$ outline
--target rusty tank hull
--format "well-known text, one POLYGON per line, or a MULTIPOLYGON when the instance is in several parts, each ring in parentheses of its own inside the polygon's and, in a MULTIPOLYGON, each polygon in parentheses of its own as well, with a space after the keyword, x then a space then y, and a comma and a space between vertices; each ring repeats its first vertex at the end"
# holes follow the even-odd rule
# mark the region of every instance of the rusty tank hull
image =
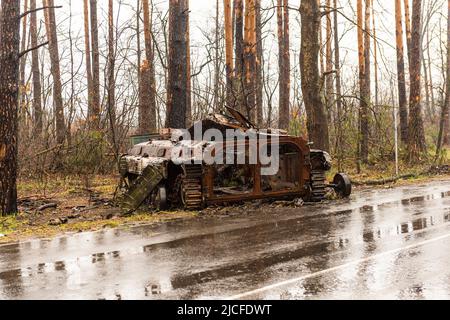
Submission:
POLYGON ((123 155, 120 160, 121 186, 122 192, 117 202, 130 213, 145 204, 153 209, 164 210, 171 208, 183 208, 189 210, 198 210, 213 204, 225 204, 262 199, 271 199, 302 198, 306 201, 318 202, 324 200, 328 189, 333 187, 340 196, 347 197, 351 194, 351 182, 346 174, 337 174, 331 184, 327 182, 327 173, 332 169, 332 159, 327 152, 311 149, 311 144, 302 137, 291 136, 280 130, 259 130, 237 111, 229 108, 230 115, 212 115, 196 124, 189 131, 191 139, 185 140, 185 131, 170 129, 163 129, 159 136, 152 136, 148 141, 134 145, 127 154, 123 155), (262 161, 262 156, 256 156, 253 162, 247 161, 253 145, 248 139, 225 139, 221 141, 211 138, 204 138, 208 131, 223 134, 228 130, 236 130, 246 136, 251 135, 257 138, 257 146, 277 155, 276 167, 272 174, 262 174, 268 165, 262 161), (211 156, 235 160, 240 157, 246 160, 242 162, 234 161, 206 161, 197 155, 203 155, 207 151, 211 156), (195 139, 195 129, 201 127, 201 138, 195 139), (173 161, 176 154, 177 161, 173 161))

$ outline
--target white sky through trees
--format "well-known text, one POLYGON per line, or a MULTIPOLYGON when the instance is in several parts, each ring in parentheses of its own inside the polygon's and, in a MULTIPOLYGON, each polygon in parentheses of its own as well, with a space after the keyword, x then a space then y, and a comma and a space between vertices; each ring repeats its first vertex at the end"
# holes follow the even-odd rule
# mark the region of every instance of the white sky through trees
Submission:
MULTIPOLYGON (((199 73, 196 80, 201 87, 210 88, 209 78, 214 66, 211 55, 214 59, 214 46, 207 38, 214 39, 216 0, 190 0, 191 40, 193 73, 199 73), (210 60, 208 67, 203 65, 210 60)), ((381 95, 390 96, 391 80, 396 81, 394 0, 374 0, 374 8, 376 16, 379 62, 379 78, 381 95)), ((82 86, 86 84, 82 80, 85 70, 82 59, 84 49, 83 40, 83 2, 79 0, 55 0, 55 5, 63 5, 62 9, 56 9, 63 78, 67 80, 69 68, 69 45, 70 7, 72 11, 72 37, 76 59, 79 65, 75 66, 82 86)), ((356 29, 352 21, 356 21, 355 12, 356 0, 339 0, 344 16, 339 16, 340 22, 341 52, 344 94, 352 95, 357 89, 357 38, 356 29)), ((443 84, 443 66, 442 53, 446 55, 447 0, 424 0, 425 17, 430 10, 433 14, 428 25, 430 34, 431 62, 437 95, 443 84)), ((121 30, 118 40, 122 42, 118 49, 122 55, 117 63, 118 68, 136 63, 136 44, 134 35, 136 0, 115 0, 116 16, 119 14, 117 27, 121 30)), ((276 19, 274 8, 274 0, 262 0, 263 20, 271 16, 270 22, 263 27, 265 65, 270 67, 269 86, 276 87, 278 74, 277 52, 276 19)), ((291 10, 291 47, 293 87, 300 85, 299 64, 298 58, 300 49, 300 16, 297 10, 291 10)), ((98 15, 102 70, 104 70, 106 60, 107 18, 108 0, 98 0, 98 15)), ((153 0, 157 10, 154 14, 154 28, 157 34, 158 44, 162 47, 164 40, 158 15, 163 16, 167 13, 169 0, 153 0)), ((119 81, 132 81, 132 76, 124 74, 123 80, 118 76, 118 86, 124 85, 119 81)), ((223 32, 223 0, 220 0, 221 32, 223 32)), ((158 89, 162 98, 165 93, 164 83, 159 81, 158 89)), ((298 8, 301 0, 290 0, 290 7, 298 8)), ((157 60, 157 77, 165 72, 157 60)), ((143 29, 142 23, 142 54, 144 58, 143 29)), ((123 89, 123 98, 131 93, 123 89)), ((43 24, 39 35, 45 36, 43 24)), ((42 11, 37 18, 43 20, 42 11)), ((429 46, 424 38, 424 47, 429 46)), ((37 0, 37 6, 41 6, 41 1, 37 0)), ((221 60, 225 60, 223 49, 221 60)), ((46 70, 46 76, 50 73, 46 70)), ((371 48, 373 53, 373 42, 371 48)), ((44 64, 47 69, 48 64, 44 64)), ((102 86, 104 81, 102 76, 102 86)))

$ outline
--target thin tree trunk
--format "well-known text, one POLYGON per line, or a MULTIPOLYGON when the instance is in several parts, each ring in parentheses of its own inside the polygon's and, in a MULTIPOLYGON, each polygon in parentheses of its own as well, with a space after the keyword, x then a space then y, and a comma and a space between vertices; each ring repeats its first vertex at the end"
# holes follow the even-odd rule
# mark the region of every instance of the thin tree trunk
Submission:
MULTIPOLYGON (((333 106, 333 75, 329 72, 331 72, 333 68, 332 47, 332 25, 331 12, 326 15, 326 52, 325 56, 326 58, 326 73, 330 73, 325 76, 326 77, 325 82, 325 90, 326 106, 328 114, 329 121, 331 118, 333 106)), ((331 4, 331 0, 326 0, 326 10, 330 10, 331 4)))
POLYGON ((213 110, 219 110, 219 103, 220 97, 219 99, 220 83, 220 30, 219 32, 220 26, 220 0, 216 0, 216 4, 215 27, 215 44, 214 49, 215 53, 214 70, 214 89, 213 106, 213 110))
POLYGON ((321 24, 321 14, 317 0, 301 0, 301 10, 300 8, 302 25, 301 28, 301 39, 302 43, 301 48, 300 58, 302 89, 306 111, 308 116, 308 124, 309 138, 314 144, 314 148, 329 151, 329 136, 327 120, 325 109, 320 96, 320 87, 319 66, 318 66, 320 46, 319 41, 319 31, 321 24))
MULTIPOLYGON (((433 80, 431 60, 430 50, 430 46, 428 46, 427 50, 428 68, 429 86, 431 101, 432 117, 434 121, 436 117, 435 108, 435 100, 434 91, 433 80)), ((429 28, 427 28, 427 42, 430 43, 429 32, 429 28)))
MULTIPOLYGON (((42 111, 42 100, 41 96, 42 92, 41 80, 40 82, 41 74, 39 64, 39 50, 34 50, 31 52, 32 58, 32 63, 31 68, 33 79, 33 116, 34 132, 36 137, 40 137, 42 133, 43 128, 42 111)), ((30 0, 30 10, 32 11, 30 15, 30 29, 31 47, 35 49, 38 45, 37 17, 36 8, 36 0, 30 0)))
POLYGON ((282 82, 284 79, 284 54, 283 27, 283 4, 282 0, 277 0, 277 23, 278 45, 278 54, 279 74, 278 79, 279 77, 279 123, 278 127, 281 129, 288 129, 288 124, 286 120, 286 114, 285 109, 286 111, 285 105, 286 106, 284 94, 284 88, 282 82))
MULTIPOLYGON (((19 106, 22 111, 25 118, 25 123, 27 123, 26 119, 28 112, 27 107, 25 104, 26 97, 25 78, 25 73, 27 56, 25 53, 20 59, 20 92, 21 90, 19 106)), ((27 42, 27 26, 28 14, 22 18, 22 32, 21 47, 20 51, 23 52, 27 49, 28 40, 27 42)), ((28 0, 24 0, 23 12, 28 12, 28 0)))
MULTIPOLYGON (((138 109, 139 117, 138 122, 139 126, 138 131, 141 131, 141 127, 142 119, 141 119, 144 113, 142 107, 144 104, 142 94, 142 68, 143 66, 142 61, 141 38, 141 24, 140 26, 141 18, 141 0, 136 0, 136 39, 137 61, 137 74, 138 96, 139 105, 138 109)), ((141 133, 143 132, 138 132, 141 133)))
POLYGON ((244 113, 243 92, 243 86, 244 82, 243 78, 244 72, 244 41, 243 37, 244 23, 243 15, 244 9, 244 5, 243 0, 234 0, 235 29, 235 70, 234 95, 234 107, 240 111, 244 113))
POLYGON ((289 35, 289 13, 288 2, 285 0, 278 0, 277 5, 278 38, 279 54, 279 128, 287 130, 290 124, 290 52, 289 48, 290 44, 289 35))
POLYGON ((370 133, 369 118, 369 107, 371 104, 371 74, 370 53, 371 41, 370 32, 371 28, 370 24, 371 8, 371 0, 365 0, 365 4, 364 43, 364 75, 365 79, 363 83, 364 86, 362 92, 361 125, 361 155, 360 157, 364 164, 368 164, 369 148, 369 137, 370 133))
POLYGON ((377 31, 375 22, 375 18, 374 3, 372 3, 372 9, 371 7, 372 16, 372 20, 373 40, 373 44, 374 50, 373 48, 374 56, 374 69, 375 91, 375 106, 378 107, 379 105, 379 72, 378 67, 379 69, 378 58, 378 50, 377 35, 377 31))
POLYGON ((49 7, 45 11, 46 24, 47 35, 49 43, 49 48, 51 64, 51 71, 53 79, 53 100, 55 113, 56 127, 56 139, 58 144, 60 145, 64 144, 65 138, 65 130, 64 109, 62 95, 62 86, 61 79, 58 42, 56 28, 56 22, 54 4, 54 0, 44 0, 45 6, 49 7))
POLYGON ((446 68, 447 66, 446 74, 447 72, 446 81, 446 98, 444 103, 442 115, 443 129, 442 139, 444 148, 450 146, 450 125, 449 121, 450 103, 450 0, 448 1, 447 34, 447 61, 446 68))
POLYGON ((359 124, 358 155, 358 172, 359 170, 360 162, 367 162, 368 152, 368 104, 367 93, 368 93, 366 81, 366 52, 365 48, 364 25, 364 21, 362 0, 357 0, 357 16, 358 38, 359 74, 360 96, 359 124))
POLYGON ((91 49, 90 31, 89 4, 88 0, 84 0, 83 4, 84 12, 84 34, 85 50, 86 68, 88 95, 88 123, 90 123, 92 118, 94 114, 93 101, 93 85, 92 72, 91 49))
POLYGON ((404 0, 405 20, 406 33, 407 51, 409 66, 411 65, 411 42, 412 36, 411 27, 410 8, 409 1, 411 0, 404 0))
POLYGON ((416 162, 420 160, 421 156, 426 150, 425 138, 423 120, 421 102, 421 36, 422 24, 421 22, 422 0, 413 0, 412 17, 412 27, 411 50, 410 83, 410 106, 409 129, 409 156, 411 162, 416 162))
POLYGON ((186 17, 186 25, 185 29, 186 37, 186 70, 187 68, 186 77, 186 126, 189 127, 193 125, 192 99, 192 89, 191 66, 191 59, 190 36, 190 25, 189 4, 189 0, 183 0, 183 7, 182 11, 186 17))
POLYGON ((115 154, 117 158, 119 155, 119 147, 117 142, 116 129, 116 112, 115 85, 115 47, 114 14, 114 0, 109 0, 108 3, 108 69, 108 75, 107 88, 108 94, 107 103, 109 120, 109 124, 111 132, 111 138, 115 154))
POLYGON ((334 0, 334 33, 335 55, 335 62, 336 76, 336 97, 337 119, 337 129, 336 148, 338 155, 338 170, 341 171, 342 169, 343 147, 342 138, 342 121, 343 123, 342 114, 342 100, 341 76, 340 53, 339 36, 338 23, 337 0, 334 0))
POLYGON ((449 132, 449 121, 450 99, 450 0, 448 0, 447 35, 447 59, 446 74, 447 72, 446 79, 446 95, 444 104, 442 107, 440 121, 440 126, 438 139, 437 152, 436 156, 438 157, 441 152, 443 146, 448 146, 450 141, 449 132))
POLYGON ((167 107, 167 127, 172 128, 186 128, 187 120, 186 122, 187 107, 188 65, 187 58, 188 18, 189 12, 185 10, 185 0, 170 0, 169 5, 169 73, 167 107))
POLYGON ((397 62, 398 89, 399 97, 400 128, 401 132, 401 141, 406 145, 408 142, 408 109, 407 104, 406 85, 405 68, 404 57, 403 34, 402 18, 401 5, 401 0, 396 0, 395 3, 396 32, 396 40, 397 62))
POLYGON ((286 113, 285 120, 287 124, 287 128, 289 128, 290 120, 290 98, 291 80, 290 71, 291 67, 290 60, 290 29, 289 4, 289 0, 283 0, 283 15, 284 13, 283 22, 283 39, 284 43, 283 48, 283 67, 284 69, 283 74, 284 78, 281 84, 284 88, 284 100, 285 106, 284 106, 286 113))
POLYGON ((99 42, 98 31, 97 4, 97 0, 90 0, 91 33, 92 49, 92 83, 93 87, 92 98, 93 107, 92 122, 93 126, 92 128, 96 130, 100 128, 100 76, 99 47, 98 40, 99 42))
POLYGON ((234 70, 233 41, 233 28, 231 0, 224 0, 224 5, 225 27, 225 35, 226 57, 226 104, 230 107, 234 107, 233 90, 233 74, 234 70))
POLYGON ((256 90, 256 121, 258 126, 263 126, 263 86, 262 61, 263 57, 262 38, 262 33, 261 10, 261 0, 255 0, 256 20, 256 90))
POLYGON ((245 114, 250 121, 253 121, 256 109, 256 93, 255 80, 256 58, 256 27, 255 4, 255 0, 246 0, 245 5, 245 37, 244 41, 245 45, 245 81, 244 85, 245 103, 245 114))
POLYGON ((156 102, 155 79, 154 56, 152 38, 152 22, 150 12, 150 5, 148 0, 143 0, 142 2, 144 19, 144 34, 146 58, 141 69, 141 99, 140 112, 141 120, 139 123, 141 133, 152 133, 156 132, 156 102))
POLYGON ((17 177, 18 145, 17 141, 18 137, 18 120, 19 66, 20 26, 20 0, 2 0, 1 6, 3 15, 0 21, 1 26, 0 58, 0 122, 0 216, 4 216, 17 213, 17 177))

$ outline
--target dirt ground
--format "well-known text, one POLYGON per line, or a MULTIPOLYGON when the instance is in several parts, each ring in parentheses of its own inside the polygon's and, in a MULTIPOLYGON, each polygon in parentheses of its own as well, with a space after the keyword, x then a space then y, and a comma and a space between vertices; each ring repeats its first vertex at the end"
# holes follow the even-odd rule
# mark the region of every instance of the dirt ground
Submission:
MULTIPOLYGON (((36 238, 48 238, 62 234, 101 230, 107 228, 126 227, 145 224, 156 224, 177 219, 189 219, 206 215, 225 216, 267 208, 284 206, 293 207, 305 205, 302 200, 289 201, 257 201, 238 205, 231 207, 212 207, 199 212, 172 211, 168 212, 149 212, 141 211, 129 216, 123 216, 121 210, 114 206, 113 200, 119 178, 115 176, 99 176, 91 179, 88 184, 82 179, 55 177, 47 178, 45 184, 34 179, 22 179, 19 183, 19 215, 0 219, 0 244, 21 241, 36 238)), ((379 175, 352 176, 357 185, 354 189, 377 188, 391 188, 395 186, 411 184, 418 184, 435 180, 441 180, 450 177, 450 173, 447 168, 431 171, 425 175, 417 175, 396 181, 368 186, 364 186, 364 181, 371 182, 383 182, 379 175)))

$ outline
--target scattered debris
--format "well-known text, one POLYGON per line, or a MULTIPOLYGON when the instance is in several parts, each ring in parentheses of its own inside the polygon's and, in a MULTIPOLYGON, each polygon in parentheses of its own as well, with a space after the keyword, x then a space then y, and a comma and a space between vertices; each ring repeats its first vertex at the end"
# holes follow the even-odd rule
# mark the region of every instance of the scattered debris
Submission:
POLYGON ((41 212, 48 209, 56 209, 58 205, 55 203, 48 203, 50 204, 46 204, 41 206, 36 209, 36 211, 41 212))
POLYGON ((48 224, 51 226, 59 226, 65 224, 69 223, 68 222, 68 219, 63 217, 61 218, 55 218, 50 220, 48 224))

